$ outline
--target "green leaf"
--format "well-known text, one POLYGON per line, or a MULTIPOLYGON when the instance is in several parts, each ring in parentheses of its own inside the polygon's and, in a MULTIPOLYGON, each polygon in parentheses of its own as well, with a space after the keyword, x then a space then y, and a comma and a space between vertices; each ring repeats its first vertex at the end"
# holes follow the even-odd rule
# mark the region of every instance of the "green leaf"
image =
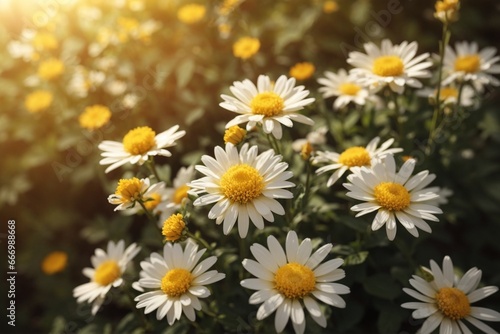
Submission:
POLYGON ((376 274, 365 279, 363 286, 366 292, 374 296, 385 299, 392 300, 399 296, 401 293, 402 289, 394 280, 390 275, 386 274, 376 274))
POLYGON ((369 253, 368 251, 360 251, 362 252, 357 252, 359 253, 349 255, 345 260, 344 265, 348 266, 353 265, 358 265, 363 263, 366 259, 369 253))

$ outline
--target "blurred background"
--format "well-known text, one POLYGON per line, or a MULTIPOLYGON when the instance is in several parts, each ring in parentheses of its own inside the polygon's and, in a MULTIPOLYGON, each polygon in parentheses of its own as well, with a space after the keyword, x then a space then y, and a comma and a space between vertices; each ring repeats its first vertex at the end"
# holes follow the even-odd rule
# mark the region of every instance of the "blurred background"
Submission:
MULTIPOLYGON (((331 110, 331 100, 324 101, 317 92, 317 79, 327 70, 334 71, 348 67, 346 60, 348 52, 362 49, 362 43, 390 38, 393 42, 418 41, 420 52, 437 53, 443 25, 433 17, 434 1, 388 0, 283 0, 211 1, 151 0, 0 0, 0 210, 2 222, 2 254, 6 253, 6 223, 10 218, 16 221, 16 333, 129 333, 130 309, 125 302, 105 308, 93 320, 87 309, 77 306, 71 290, 86 280, 80 270, 88 266, 95 248, 104 247, 108 239, 135 241, 144 217, 118 215, 106 199, 127 167, 105 174, 96 145, 104 139, 120 141, 129 129, 148 124, 158 133, 178 124, 188 133, 172 151, 173 157, 158 159, 162 175, 169 179, 180 167, 196 162, 201 154, 211 154, 215 145, 222 145, 223 128, 233 115, 219 107, 221 93, 227 93, 232 81, 255 80, 260 73, 276 78, 301 61, 315 65, 314 76, 301 82, 317 99, 315 109, 331 110), (78 120, 85 108, 96 104, 108 107, 111 112, 110 124, 94 131, 83 126, 78 120), (257 37, 260 49, 246 60, 233 55, 233 45, 239 37, 257 37), (60 267, 42 266, 44 259, 54 251, 62 252, 60 267), (182 15, 181 8, 191 2, 204 6, 203 16, 195 11, 182 15), (28 104, 28 96, 39 89, 48 92, 51 98, 37 96, 35 105, 28 104)), ((492 86, 485 93, 481 107, 468 115, 449 136, 449 145, 437 146, 430 156, 419 159, 418 170, 428 169, 438 175, 439 184, 454 191, 434 232, 418 240, 401 237, 399 247, 411 249, 414 263, 428 266, 430 258, 440 263, 444 255, 451 255, 455 265, 465 271, 474 266, 483 271, 483 282, 500 287, 500 172, 500 93, 492 86)), ((334 311, 329 328, 339 333, 413 333, 419 324, 398 306, 409 298, 376 285, 387 277, 399 292, 410 277, 393 265, 400 260, 390 253, 394 246, 385 244, 370 248, 370 263, 346 268, 347 282, 352 292, 347 299, 348 309, 334 311), (366 283, 366 277, 372 277, 376 288, 366 283)), ((457 41, 476 41, 480 47, 500 47, 500 2, 493 0, 465 1, 461 5, 459 21, 452 25, 451 46, 457 41)), ((408 136, 398 144, 409 154, 419 149, 415 142, 423 123, 408 125, 408 136)), ((247 316, 241 314, 245 327, 217 327, 219 332, 256 331, 247 316)), ((500 311, 500 296, 498 292, 480 305, 500 311)), ((349 140, 372 137, 353 127, 349 140)), ((330 241, 342 241, 333 227, 326 232, 330 241)), ((301 127, 293 129, 292 138, 305 137, 301 127)), ((346 146, 330 136, 329 143, 332 147, 346 146)), ((423 118, 431 115, 431 107, 420 111, 423 118)), ((386 133, 383 126, 371 134, 386 133)))

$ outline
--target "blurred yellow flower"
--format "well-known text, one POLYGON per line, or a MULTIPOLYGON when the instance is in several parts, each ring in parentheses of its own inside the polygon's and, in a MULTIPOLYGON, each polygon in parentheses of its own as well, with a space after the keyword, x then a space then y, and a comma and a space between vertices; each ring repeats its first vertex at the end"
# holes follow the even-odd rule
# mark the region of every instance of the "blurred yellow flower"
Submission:
POLYGON ((41 79, 50 80, 54 79, 61 75, 64 71, 64 66, 63 62, 58 59, 54 58, 50 58, 40 63, 37 72, 37 74, 41 79))
POLYGON ((236 125, 234 125, 225 130, 224 138, 224 142, 225 144, 230 143, 234 145, 236 145, 243 141, 246 135, 247 131, 244 129, 236 125))
POLYGON ((332 12, 336 12, 339 10, 339 6, 337 2, 336 1, 332 1, 328 0, 330 1, 325 1, 323 4, 323 12, 327 14, 334 13, 332 12))
POLYGON ((61 271, 64 270, 67 264, 67 253, 60 251, 55 251, 48 254, 43 260, 41 264, 41 268, 44 273, 48 275, 52 275, 61 271))
POLYGON ((79 115, 79 123, 81 127, 90 130, 95 130, 100 128, 109 122, 111 116, 111 112, 108 107, 101 105, 93 105, 85 108, 84 112, 79 115))
POLYGON ((58 46, 58 42, 54 35, 50 33, 44 32, 37 32, 32 41, 32 43, 35 49, 40 50, 52 50, 57 48, 58 46))
POLYGON ((305 161, 309 160, 313 151, 313 148, 310 142, 309 141, 305 141, 307 142, 302 146, 300 154, 301 158, 305 161))
POLYGON ((443 22, 452 22, 458 20, 458 12, 460 5, 460 0, 445 0, 441 1, 436 1, 434 17, 443 22))
POLYGON ((288 74, 298 80, 304 80, 308 79, 313 75, 315 71, 315 67, 312 63, 306 62, 296 63, 290 70, 288 74))
POLYGON ((51 92, 44 90, 36 90, 28 95, 25 100, 25 106, 28 111, 32 113, 37 113, 45 110, 51 105, 53 100, 53 96, 51 92))
POLYGON ((181 7, 180 7, 178 11, 177 12, 177 18, 182 22, 188 24, 193 24, 198 22, 202 20, 205 16, 206 12, 206 8, 204 5, 196 4, 187 4, 181 7))
POLYGON ((260 43, 259 39, 251 37, 242 37, 236 41, 233 45, 233 52, 234 56, 243 59, 247 59, 251 57, 259 51, 260 47, 260 43))
POLYGON ((185 223, 183 219, 183 214, 173 214, 165 220, 163 226, 162 230, 162 234, 165 238, 166 241, 174 242, 180 239, 185 228, 185 223))

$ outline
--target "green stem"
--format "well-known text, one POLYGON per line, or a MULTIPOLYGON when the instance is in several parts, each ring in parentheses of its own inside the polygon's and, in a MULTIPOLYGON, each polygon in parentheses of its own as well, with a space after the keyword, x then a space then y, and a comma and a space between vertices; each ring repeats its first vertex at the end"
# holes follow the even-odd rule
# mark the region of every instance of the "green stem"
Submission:
POLYGON ((188 231, 186 234, 188 236, 194 239, 202 244, 207 250, 211 250, 213 248, 208 244, 209 243, 202 238, 201 237, 198 233, 194 234, 188 231))
POLYGON ((303 212, 308 203, 310 190, 311 174, 311 164, 310 160, 307 160, 306 163, 306 178, 304 194, 302 201, 302 210, 303 212))
POLYGON ((274 144, 276 148, 275 151, 276 153, 281 155, 282 154, 281 151, 280 146, 278 142, 274 136, 274 135, 270 134, 272 135, 268 135, 271 139, 271 140, 274 144))
POLYGON ((148 217, 148 220, 153 223, 154 228, 160 235, 163 240, 163 236, 159 228, 158 229, 157 221, 151 212, 149 211, 141 200, 136 201, 139 203, 147 217, 148 217))
POLYGON ((266 137, 270 147, 271 148, 276 152, 277 152, 277 147, 275 147, 274 142, 271 138, 273 136, 269 134, 266 134, 266 137))
POLYGON ((159 183, 161 180, 157 171, 153 156, 146 162, 146 164, 148 168, 155 177, 159 183))
POLYGON ((402 125, 400 121, 400 108, 398 98, 398 94, 391 90, 391 94, 393 99, 395 112, 395 121, 400 142, 403 137, 403 132, 402 125))
POLYGON ((431 144, 433 140, 435 135, 435 131, 437 123, 441 110, 441 98, 440 100, 441 92, 441 87, 443 71, 443 67, 445 51, 446 47, 449 43, 450 35, 448 24, 446 21, 443 25, 442 36, 440 47, 439 61, 438 72, 438 79, 435 100, 435 106, 432 120, 431 125, 429 132, 429 137, 427 143, 426 152, 427 156, 430 152, 431 144))

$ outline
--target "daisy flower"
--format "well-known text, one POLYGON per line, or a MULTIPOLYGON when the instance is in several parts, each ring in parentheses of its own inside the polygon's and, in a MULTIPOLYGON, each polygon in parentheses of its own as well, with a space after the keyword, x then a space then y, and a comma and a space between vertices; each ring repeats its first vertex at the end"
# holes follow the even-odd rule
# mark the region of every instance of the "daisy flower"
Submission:
POLYGON ((220 95, 224 102, 220 103, 221 107, 235 113, 241 114, 226 124, 226 128, 243 123, 248 122, 245 129, 250 130, 258 124, 262 125, 264 132, 268 134, 272 133, 275 138, 281 139, 282 135, 282 131, 281 124, 290 127, 294 126, 292 120, 304 124, 311 125, 315 124, 313 120, 296 112, 315 101, 315 98, 306 98, 309 94, 309 90, 304 90, 304 86, 295 86, 296 78, 288 78, 283 75, 279 77, 274 85, 268 76, 264 75, 259 75, 257 82, 257 86, 247 79, 242 82, 234 82, 230 89, 235 97, 224 95, 220 95))
POLYGON ((306 148, 310 148, 312 153, 314 150, 313 146, 321 145, 326 143, 326 134, 328 130, 326 126, 322 126, 308 133, 305 138, 297 139, 292 142, 292 148, 295 152, 299 152, 303 153, 306 148))
POLYGON ((312 244, 309 238, 304 239, 299 245, 297 235, 293 230, 287 233, 285 251, 274 236, 268 236, 267 241, 268 249, 259 244, 254 244, 249 248, 256 260, 244 259, 242 263, 245 269, 257 278, 241 280, 241 285, 246 288, 257 291, 250 296, 249 304, 262 304, 257 311, 257 319, 262 320, 276 311, 275 322, 275 328, 277 332, 283 331, 290 317, 296 333, 303 333, 306 325, 304 310, 304 305, 314 321, 322 327, 326 327, 326 319, 320 308, 317 300, 335 307, 343 308, 347 305, 339 295, 351 292, 347 286, 333 282, 337 281, 345 277, 345 271, 339 268, 345 261, 337 258, 320 264, 330 252, 332 244, 328 243, 312 254, 312 244))
POLYGON ((271 222, 275 221, 273 213, 280 215, 286 214, 284 208, 276 199, 284 198, 289 199, 293 197, 292 193, 284 188, 290 188, 296 186, 287 180, 293 176, 292 171, 285 171, 288 167, 287 163, 281 161, 282 157, 275 154, 273 150, 268 150, 258 155, 257 146, 249 147, 248 143, 244 143, 239 153, 237 148, 231 144, 226 144, 225 150, 218 146, 214 148, 215 159, 205 154, 201 159, 205 165, 198 165, 194 168, 206 176, 193 181, 188 185, 194 189, 189 192, 197 195, 207 192, 193 202, 194 206, 201 206, 215 203, 207 216, 211 219, 216 219, 216 224, 223 224, 223 231, 227 236, 237 221, 240 238, 246 237, 250 219, 258 229, 264 228, 264 219, 271 222))
POLYGON ((490 47, 484 48, 479 52, 477 42, 470 42, 463 41, 455 43, 455 51, 450 46, 446 46, 443 65, 443 70, 445 77, 442 84, 447 85, 455 81, 458 82, 466 81, 471 82, 474 87, 481 91, 484 85, 490 84, 494 86, 500 86, 500 81, 491 75, 500 73, 500 64, 496 64, 500 59, 496 54, 496 48, 490 47))
POLYGON ((429 282, 420 277, 415 275, 409 281, 415 290, 408 288, 402 290, 419 301, 401 304, 402 308, 414 309, 412 316, 416 319, 422 319, 427 318, 418 332, 422 334, 431 334, 439 325, 441 333, 472 333, 466 325, 464 319, 485 333, 497 333, 495 330, 481 321, 500 321, 500 313, 493 310, 470 305, 475 302, 483 299, 498 291, 498 287, 488 286, 477 289, 481 279, 482 272, 475 267, 466 272, 460 280, 455 277, 452 259, 448 256, 444 256, 442 270, 434 260, 430 261, 431 270, 426 269, 433 275, 433 280, 429 282))
MULTIPOLYGON (((115 211, 135 208, 136 202, 140 202, 147 208, 146 204, 152 199, 155 201, 155 194, 164 186, 163 182, 157 183, 150 187, 150 181, 148 178, 140 179, 134 177, 130 179, 120 179, 117 186, 115 193, 108 196, 108 202, 115 205, 119 205, 113 210, 115 211)), ((150 206, 155 203, 151 203, 150 206)))
POLYGON ((159 321, 166 317, 169 325, 180 319, 183 312, 190 321, 196 320, 195 310, 201 310, 202 306, 199 299, 210 296, 210 292, 206 285, 222 280, 226 275, 215 270, 206 271, 218 261, 215 256, 209 257, 199 263, 198 262, 207 249, 198 250, 198 246, 193 240, 188 239, 184 252, 180 244, 166 243, 163 250, 163 256, 157 253, 152 253, 150 257, 140 263, 142 269, 139 280, 135 286, 139 289, 153 289, 138 296, 134 299, 137 303, 136 308, 145 308, 144 313, 148 314, 157 309, 156 317, 159 321))
POLYGON ((374 137, 366 147, 356 146, 348 148, 341 153, 331 152, 327 151, 327 152, 318 151, 313 160, 313 164, 328 163, 330 164, 318 169, 315 173, 319 175, 329 171, 336 170, 330 177, 327 182, 327 187, 331 186, 347 171, 354 167, 369 166, 373 165, 375 162, 387 156, 395 153, 402 152, 401 148, 389 148, 395 140, 392 138, 386 141, 378 148, 377 148, 380 138, 378 137, 374 137))
POLYGON ((365 54, 355 51, 350 53, 347 62, 355 67, 350 72, 358 77, 360 83, 375 88, 381 88, 388 84, 391 90, 399 94, 403 93, 405 85, 416 88, 421 88, 423 84, 415 78, 426 78, 431 76, 430 72, 426 69, 432 66, 432 61, 423 61, 430 57, 428 53, 423 54, 415 57, 418 47, 417 42, 413 42, 409 43, 405 41, 398 45, 393 45, 390 40, 384 38, 379 49, 373 42, 364 44, 365 54))
MULTIPOLYGON (((460 105, 465 107, 469 107, 474 105, 474 99, 476 95, 473 89, 469 86, 463 86, 461 94, 455 85, 454 85, 450 85, 446 86, 442 86, 440 92, 440 102, 446 106, 457 105, 459 94, 460 96, 460 105)), ((435 104, 437 90, 430 88, 425 88, 417 92, 417 95, 428 98, 431 103, 435 104)))
POLYGON ((395 161, 393 155, 387 155, 384 160, 376 163, 371 168, 363 167, 351 168, 352 174, 347 177, 349 183, 342 184, 350 191, 345 195, 366 202, 351 207, 351 210, 358 212, 356 217, 377 211, 371 227, 374 231, 380 229, 385 223, 387 236, 391 241, 395 238, 397 227, 396 223, 397 219, 415 238, 419 235, 417 227, 429 233, 433 232, 425 220, 440 221, 433 215, 443 213, 437 206, 425 203, 440 196, 429 188, 424 188, 436 177, 427 171, 423 171, 411 177, 416 161, 408 158, 397 174, 395 161))
POLYGON ((187 183, 191 182, 194 176, 194 166, 180 168, 176 176, 173 181, 173 186, 165 189, 165 199, 159 204, 158 208, 161 212, 161 216, 160 221, 161 223, 171 215, 180 210, 183 204, 188 197, 188 192, 190 188, 187 183))
POLYGON ((366 101, 371 101, 375 102, 379 98, 374 95, 365 87, 359 84, 359 83, 354 75, 349 75, 345 69, 341 69, 336 73, 328 71, 324 72, 325 77, 317 79, 319 84, 324 86, 319 88, 319 92, 322 93, 323 98, 336 97, 332 107, 335 109, 342 109, 351 102, 360 105, 365 105, 366 101))
POLYGON ((177 131, 180 126, 176 125, 161 133, 157 134, 149 127, 145 126, 132 129, 125 135, 122 142, 110 141, 107 140, 100 143, 97 147, 103 151, 100 155, 105 158, 100 161, 100 165, 111 165, 104 171, 107 173, 127 163, 136 164, 141 165, 148 160, 150 156, 154 156, 158 155, 170 157, 172 153, 164 148, 176 145, 176 141, 185 135, 185 131, 177 131))
MULTIPOLYGON (((154 215, 162 213, 161 204, 167 200, 167 193, 165 187, 165 183, 161 182, 148 186, 146 185, 150 182, 148 178, 146 184, 146 179, 144 179, 143 184, 139 193, 144 192, 139 197, 146 209, 154 215), (143 192, 143 186, 148 188, 143 192)), ((117 210, 122 210, 122 213, 126 215, 133 215, 138 213, 143 212, 143 208, 139 205, 133 205, 133 197, 127 202, 134 206, 128 208, 122 209, 114 209, 117 210)), ((115 202, 111 204, 123 204, 124 196, 127 197, 127 194, 132 194, 135 192, 127 190, 120 190, 114 194, 110 196, 113 201, 118 201, 118 203, 115 202)), ((124 186, 122 179, 122 185, 124 186)))
POLYGON ((91 281, 76 287, 73 291, 73 295, 79 303, 85 302, 92 303, 92 314, 95 315, 104 301, 106 295, 111 288, 120 286, 123 282, 122 276, 126 269, 129 262, 137 255, 141 248, 134 243, 130 245, 125 249, 125 243, 123 239, 116 243, 109 241, 107 247, 107 252, 99 248, 95 250, 95 255, 91 257, 91 262, 94 268, 83 268, 83 274, 88 277, 91 281))

